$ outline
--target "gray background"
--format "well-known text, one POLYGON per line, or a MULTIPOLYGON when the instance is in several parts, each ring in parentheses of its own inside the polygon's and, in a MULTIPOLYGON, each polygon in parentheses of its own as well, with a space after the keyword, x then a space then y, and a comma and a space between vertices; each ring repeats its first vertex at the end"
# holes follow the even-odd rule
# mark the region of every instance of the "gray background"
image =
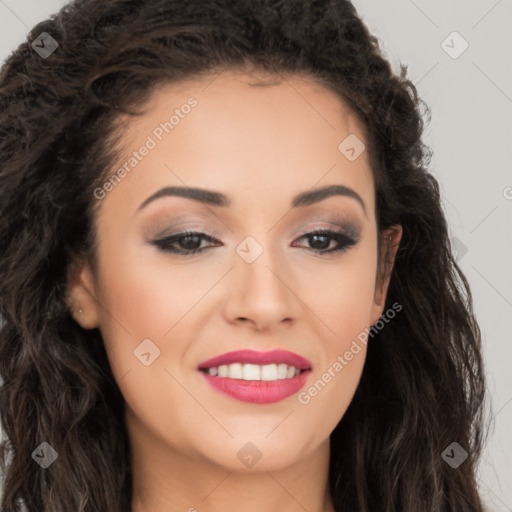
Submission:
MULTIPOLYGON (((434 151, 431 167, 440 184, 445 209, 460 264, 471 285, 476 312, 482 330, 491 401, 488 417, 493 419, 491 432, 479 471, 481 491, 490 512, 512 512, 512 370, 512 341, 508 324, 512 317, 512 6, 512 0, 355 0, 354 3, 397 71, 399 61, 408 66, 408 74, 431 109, 432 119, 425 132, 425 141, 434 151), (455 30, 469 45, 466 51, 455 59, 446 52, 459 52, 464 42, 457 36, 450 36, 455 30)), ((0 0, 0 60, 4 60, 26 36, 30 28, 65 4, 65 0, 0 0)))

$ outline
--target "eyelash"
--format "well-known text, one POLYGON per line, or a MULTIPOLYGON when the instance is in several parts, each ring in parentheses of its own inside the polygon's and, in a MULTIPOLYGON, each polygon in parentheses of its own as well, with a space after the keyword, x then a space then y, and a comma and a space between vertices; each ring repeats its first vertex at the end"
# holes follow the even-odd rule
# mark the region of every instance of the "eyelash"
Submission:
MULTIPOLYGON (((352 246, 356 245, 359 242, 357 233, 351 228, 347 228, 347 234, 335 231, 318 228, 311 231, 301 236, 299 239, 317 236, 328 237, 335 241, 340 245, 336 248, 327 250, 323 249, 311 249, 314 253, 319 255, 337 253, 344 253, 352 246)), ((186 230, 179 233, 160 239, 155 240, 150 243, 158 248, 159 250, 187 257, 202 252, 209 247, 198 248, 189 250, 184 250, 173 248, 172 244, 185 238, 190 237, 199 237, 205 241, 214 242, 216 239, 204 233, 186 230)))

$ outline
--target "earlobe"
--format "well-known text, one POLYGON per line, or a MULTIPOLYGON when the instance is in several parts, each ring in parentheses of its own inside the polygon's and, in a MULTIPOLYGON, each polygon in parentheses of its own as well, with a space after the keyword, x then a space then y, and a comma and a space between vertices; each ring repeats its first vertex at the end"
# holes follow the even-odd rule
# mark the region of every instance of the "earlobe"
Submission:
POLYGON ((73 264, 68 276, 67 297, 67 303, 71 313, 76 322, 84 329, 92 329, 99 326, 99 313, 94 281, 90 268, 85 262, 81 262, 73 264))
POLYGON ((380 268, 377 276, 375 290, 374 299, 370 321, 370 325, 374 325, 383 313, 390 280, 395 261, 396 253, 398 249, 402 235, 402 225, 394 225, 385 231, 381 256, 380 268))

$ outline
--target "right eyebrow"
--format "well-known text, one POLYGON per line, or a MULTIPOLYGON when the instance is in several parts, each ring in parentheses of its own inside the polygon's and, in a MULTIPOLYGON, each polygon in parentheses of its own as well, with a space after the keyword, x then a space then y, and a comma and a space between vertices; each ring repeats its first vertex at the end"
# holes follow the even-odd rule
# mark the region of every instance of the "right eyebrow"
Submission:
POLYGON ((167 196, 177 196, 191 199, 214 206, 227 207, 231 204, 227 197, 222 193, 199 188, 183 187, 166 187, 159 190, 148 198, 140 205, 139 210, 140 210, 156 199, 167 196))

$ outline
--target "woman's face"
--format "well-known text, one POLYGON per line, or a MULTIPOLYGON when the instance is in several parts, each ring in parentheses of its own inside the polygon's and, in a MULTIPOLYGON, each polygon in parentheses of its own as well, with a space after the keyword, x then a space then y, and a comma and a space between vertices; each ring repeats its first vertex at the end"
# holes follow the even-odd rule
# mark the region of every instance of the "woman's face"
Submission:
MULTIPOLYGON (((127 403, 126 420, 134 444, 154 453, 197 458, 240 472, 254 465, 261 470, 277 469, 314 455, 322 447, 348 407, 360 378, 367 350, 361 334, 382 315, 387 283, 377 284, 377 238, 373 184, 364 131, 354 115, 334 93, 304 78, 291 77, 272 85, 250 85, 254 76, 226 71, 218 76, 158 89, 143 117, 126 119, 122 127, 123 156, 110 173, 117 175, 94 193, 97 201, 98 267, 95 275, 84 265, 71 289, 73 301, 84 310, 77 320, 85 328, 100 327, 112 370, 127 403), (315 236, 313 230, 330 232, 315 236)), ((389 232, 397 246, 401 232, 399 226, 389 232)))

